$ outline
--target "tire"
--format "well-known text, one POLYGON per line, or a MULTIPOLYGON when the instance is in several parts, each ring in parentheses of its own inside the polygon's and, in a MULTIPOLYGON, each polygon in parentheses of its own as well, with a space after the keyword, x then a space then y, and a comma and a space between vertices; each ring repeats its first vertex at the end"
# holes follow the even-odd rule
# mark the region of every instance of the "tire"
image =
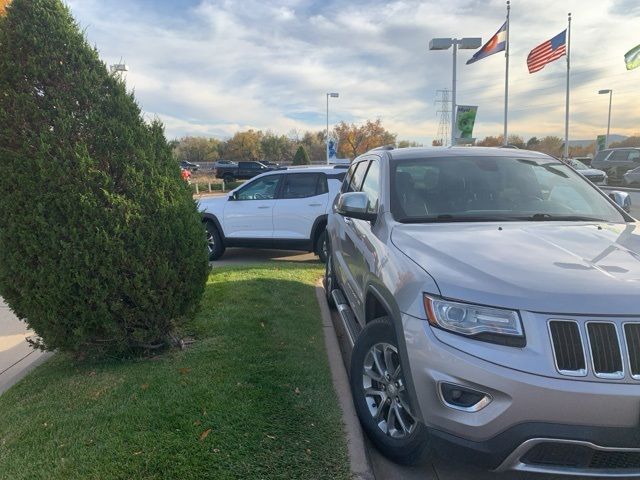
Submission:
POLYGON ((318 255, 319 259, 322 263, 326 263, 327 259, 328 249, 328 238, 326 228, 323 228, 322 232, 317 236, 314 248, 315 253, 318 255))
POLYGON ((224 254, 225 248, 222 239, 218 230, 214 223, 211 221, 206 221, 205 226, 207 237, 207 244, 209 255, 209 261, 214 261, 218 259, 224 254))
POLYGON ((410 465, 425 461, 432 454, 427 428, 413 416, 408 393, 405 389, 405 384, 394 329, 386 316, 373 321, 366 326, 357 338, 351 357, 350 382, 355 409, 363 428, 367 435, 382 454, 399 464, 410 465), (365 395, 365 389, 374 394, 365 395))
POLYGON ((223 179, 225 183, 230 183, 234 181, 235 179, 233 175, 229 173, 227 173, 223 175, 223 179))
POLYGON ((332 289, 338 288, 337 280, 333 268, 333 261, 331 253, 328 253, 327 257, 327 261, 325 263, 325 283, 324 281, 326 299, 330 309, 335 309, 336 307, 335 303, 331 294, 332 289))

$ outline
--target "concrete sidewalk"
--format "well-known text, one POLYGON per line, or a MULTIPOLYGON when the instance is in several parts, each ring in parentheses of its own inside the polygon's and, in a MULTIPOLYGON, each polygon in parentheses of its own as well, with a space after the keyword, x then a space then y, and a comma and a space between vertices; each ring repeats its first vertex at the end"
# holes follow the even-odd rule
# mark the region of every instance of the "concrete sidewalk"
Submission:
POLYGON ((51 355, 34 349, 27 343, 26 338, 32 336, 33 332, 28 330, 25 323, 18 320, 9 307, 8 307, 0 297, 0 395, 21 379, 32 369, 48 358, 51 355))

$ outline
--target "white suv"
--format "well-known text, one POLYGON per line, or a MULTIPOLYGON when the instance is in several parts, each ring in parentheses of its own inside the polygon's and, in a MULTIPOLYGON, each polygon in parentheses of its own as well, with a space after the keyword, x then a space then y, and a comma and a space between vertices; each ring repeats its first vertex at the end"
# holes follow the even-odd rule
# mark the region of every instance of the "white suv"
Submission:
POLYGON ((311 251, 315 252, 324 263, 326 256, 326 232, 327 215, 339 190, 346 172, 345 168, 327 167, 303 167, 269 172, 258 176, 223 197, 215 197, 201 201, 200 205, 207 234, 210 261, 218 259, 228 247, 266 248, 311 251))

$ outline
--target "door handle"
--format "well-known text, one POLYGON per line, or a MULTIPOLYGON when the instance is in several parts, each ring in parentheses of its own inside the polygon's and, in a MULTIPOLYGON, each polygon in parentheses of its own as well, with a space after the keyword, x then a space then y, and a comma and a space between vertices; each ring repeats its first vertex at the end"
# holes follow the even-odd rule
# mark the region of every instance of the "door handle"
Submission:
POLYGON ((259 206, 256 208, 261 209, 267 209, 271 207, 269 206, 259 206))
POLYGON ((312 203, 310 204, 307 205, 313 207, 319 206, 322 206, 322 204, 320 203, 312 203))

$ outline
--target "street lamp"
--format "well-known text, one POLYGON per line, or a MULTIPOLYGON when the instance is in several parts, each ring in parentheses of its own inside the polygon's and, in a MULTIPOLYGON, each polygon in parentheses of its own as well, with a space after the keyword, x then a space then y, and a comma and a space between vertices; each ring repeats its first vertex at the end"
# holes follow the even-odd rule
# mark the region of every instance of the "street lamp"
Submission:
POLYGON ((326 96, 326 163, 329 164, 329 98, 338 98, 340 93, 327 93, 326 96))
POLYGON ((453 46, 453 64, 452 87, 452 104, 451 127, 451 146, 455 145, 454 135, 456 116, 456 85, 457 63, 457 49, 478 49, 482 44, 482 39, 477 37, 471 37, 462 39, 450 38, 433 38, 429 43, 429 50, 447 50, 453 46))
POLYGON ((608 142, 610 131, 611 117, 612 95, 612 90, 610 89, 606 89, 602 90, 599 90, 598 94, 609 94, 609 101, 608 120, 607 131, 605 141, 605 148, 608 148, 608 142))

